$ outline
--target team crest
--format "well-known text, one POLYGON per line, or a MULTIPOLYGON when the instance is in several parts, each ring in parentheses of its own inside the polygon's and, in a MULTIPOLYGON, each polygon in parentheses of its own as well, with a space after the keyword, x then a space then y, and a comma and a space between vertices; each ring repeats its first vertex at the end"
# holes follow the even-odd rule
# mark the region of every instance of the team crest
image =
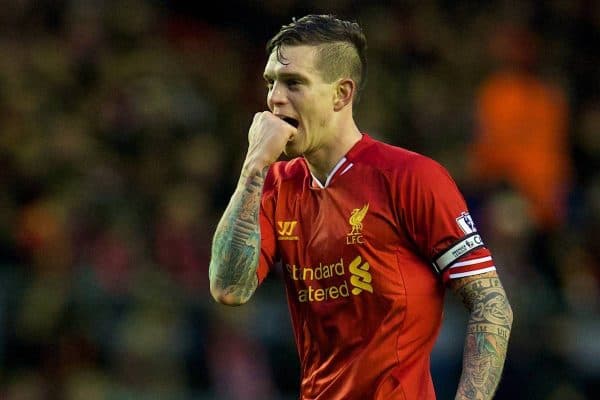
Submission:
POLYGON ((363 226, 362 222, 367 214, 369 207, 368 203, 361 208, 357 208, 352 211, 348 221, 351 227, 351 231, 347 235, 347 244, 364 243, 362 233, 363 226))

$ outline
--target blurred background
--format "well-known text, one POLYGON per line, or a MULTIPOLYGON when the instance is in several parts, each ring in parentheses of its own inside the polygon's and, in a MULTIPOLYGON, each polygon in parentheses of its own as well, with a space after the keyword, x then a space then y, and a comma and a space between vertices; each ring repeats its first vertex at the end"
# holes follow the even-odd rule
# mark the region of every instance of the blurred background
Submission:
MULTIPOLYGON (((593 0, 487 1, 417 0, 379 3, 353 0, 285 0, 201 2, 125 0, 1 0, 0 13, 0 398, 9 400, 150 399, 288 400, 297 398, 299 369, 280 275, 271 274, 248 305, 234 309, 216 305, 209 296, 207 275, 211 236, 237 180, 247 143, 246 136, 254 112, 266 109, 262 71, 266 58, 263 45, 280 26, 309 12, 332 13, 361 22, 369 40, 369 80, 355 116, 361 129, 374 137, 431 156, 445 165, 456 179, 492 252, 515 312, 511 345, 497 399, 590 399, 600 391, 600 246, 597 242, 600 221, 600 6, 593 0)), ((444 325, 431 361, 439 399, 452 399, 460 372, 466 313, 453 297, 448 295, 444 325)))

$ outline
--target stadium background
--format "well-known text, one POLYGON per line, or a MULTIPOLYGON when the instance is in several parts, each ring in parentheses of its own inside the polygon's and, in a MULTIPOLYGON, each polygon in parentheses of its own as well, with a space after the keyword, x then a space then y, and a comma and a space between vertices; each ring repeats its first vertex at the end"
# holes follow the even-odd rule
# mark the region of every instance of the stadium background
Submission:
MULTIPOLYGON (((480 229, 493 252, 516 315, 511 343, 498 399, 589 399, 600 391, 600 287, 598 231, 600 224, 600 7, 593 0, 505 1, 437 1, 367 2, 347 0, 309 1, 282 0, 213 2, 210 6, 176 1, 4 0, 0 12, 0 398, 9 400, 50 399, 296 399, 298 368, 280 277, 270 276, 251 303, 237 310, 218 306, 210 298, 206 284, 211 235, 235 183, 245 149, 247 128, 255 111, 264 109, 265 91, 261 78, 265 40, 290 18, 310 12, 334 12, 363 23, 369 39, 370 77, 357 116, 360 127, 375 137, 435 157, 449 169, 464 192, 480 229), (480 141, 484 127, 498 134, 487 146, 480 141), (485 163, 501 156, 525 163, 490 165, 485 163)), ((465 310, 449 295, 443 329, 431 362, 440 399, 452 398, 460 369, 465 310)))

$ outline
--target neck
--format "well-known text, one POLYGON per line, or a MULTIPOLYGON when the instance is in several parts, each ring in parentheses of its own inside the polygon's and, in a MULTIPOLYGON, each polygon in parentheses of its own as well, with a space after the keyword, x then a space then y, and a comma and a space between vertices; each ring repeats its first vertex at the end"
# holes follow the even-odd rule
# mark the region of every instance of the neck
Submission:
POLYGON ((310 154, 305 154, 304 157, 312 174, 323 184, 332 170, 335 166, 362 137, 358 128, 353 121, 350 127, 338 130, 338 134, 331 137, 329 141, 310 154))

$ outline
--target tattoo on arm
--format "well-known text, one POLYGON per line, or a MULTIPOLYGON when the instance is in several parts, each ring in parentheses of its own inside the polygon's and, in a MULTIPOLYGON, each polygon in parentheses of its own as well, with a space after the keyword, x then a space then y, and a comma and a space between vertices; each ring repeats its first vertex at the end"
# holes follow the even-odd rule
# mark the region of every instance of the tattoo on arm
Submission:
POLYGON ((461 297, 470 314, 467 329, 463 359, 463 368, 456 399, 492 399, 499 382, 506 357, 507 347, 511 329, 513 316, 512 311, 502 284, 495 273, 489 273, 463 279, 453 284, 454 289, 461 297))
POLYGON ((209 278, 213 286, 218 288, 223 295, 237 299, 236 303, 245 303, 255 291, 258 283, 256 275, 260 251, 260 233, 259 214, 262 190, 267 169, 249 174, 242 174, 237 188, 217 227, 213 240, 211 259, 209 270, 209 278))

